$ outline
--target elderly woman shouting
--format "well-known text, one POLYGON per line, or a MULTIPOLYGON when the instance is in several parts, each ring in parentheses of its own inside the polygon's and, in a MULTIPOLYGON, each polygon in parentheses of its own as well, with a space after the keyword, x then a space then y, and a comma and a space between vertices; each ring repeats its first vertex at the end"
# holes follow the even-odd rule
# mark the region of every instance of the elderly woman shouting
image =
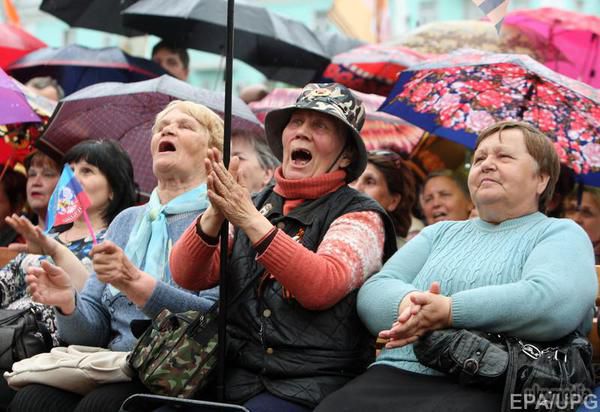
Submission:
MULTIPOLYGON (((105 241, 92 249, 94 270, 81 293, 75 292, 69 276, 61 269, 46 262, 38 269, 32 269, 27 279, 33 300, 56 307, 59 336, 68 344, 101 346, 118 351, 130 351, 136 342, 129 325, 132 320, 152 318, 165 307, 174 312, 190 310, 208 310, 217 299, 217 290, 194 293, 180 289, 172 283, 168 262, 171 245, 208 205, 205 170, 203 164, 208 148, 221 150, 223 142, 223 122, 216 114, 204 106, 192 102, 174 101, 157 115, 150 144, 154 172, 159 182, 146 205, 132 207, 121 212, 108 227, 105 241)), ((36 385, 30 385, 19 391, 10 407, 16 410, 36 410, 36 406, 43 405, 45 410, 100 410, 115 411, 129 394, 146 390, 139 382, 103 385, 83 397, 57 389, 36 385)))
POLYGON ((483 390, 472 386, 461 386, 442 374, 419 363, 414 353, 412 343, 429 331, 449 328, 483 330, 535 341, 553 341, 577 330, 584 332, 590 328, 597 286, 592 246, 584 231, 570 220, 549 218, 542 213, 551 197, 559 171, 558 157, 549 139, 528 123, 507 121, 490 126, 479 135, 468 180, 470 194, 479 212, 479 218, 465 221, 445 221, 427 227, 392 257, 378 274, 369 279, 359 293, 358 311, 370 330, 388 341, 374 365, 367 372, 324 400, 317 411, 405 410, 410 411, 491 411, 500 409, 502 394, 483 390))
POLYGON ((395 249, 393 225, 383 210, 376 202, 348 187, 346 183, 358 177, 365 167, 367 156, 359 131, 364 121, 364 106, 346 87, 336 84, 308 84, 294 105, 270 112, 265 123, 269 145, 283 163, 275 172, 276 184, 268 186, 252 200, 246 190, 236 182, 237 159, 232 160, 230 174, 218 160, 218 153, 210 150, 206 165, 212 170, 208 178, 210 207, 184 234, 174 247, 170 260, 172 274, 177 283, 189 289, 203 289, 217 283, 219 271, 216 235, 225 217, 235 226, 231 256, 227 267, 229 294, 227 381, 227 400, 245 404, 250 410, 304 411, 314 407, 323 397, 363 371, 373 357, 373 339, 361 323, 355 309, 357 290, 395 249))

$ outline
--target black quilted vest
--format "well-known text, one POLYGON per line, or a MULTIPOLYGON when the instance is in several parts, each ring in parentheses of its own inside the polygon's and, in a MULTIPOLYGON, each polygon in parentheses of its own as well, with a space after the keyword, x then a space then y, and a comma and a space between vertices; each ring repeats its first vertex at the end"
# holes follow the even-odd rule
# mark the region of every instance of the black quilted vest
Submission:
MULTIPOLYGON (((228 305, 227 398, 235 402, 242 402, 266 390, 279 397, 313 407, 325 397, 365 370, 374 357, 374 340, 360 320, 356 310, 357 290, 353 291, 331 308, 324 310, 307 310, 292 297, 286 296, 281 284, 274 279, 260 280, 265 269, 256 261, 256 254, 247 236, 237 229, 228 266, 228 292, 230 300, 228 305)), ((371 210, 379 212, 384 220, 386 233, 384 259, 389 258, 396 250, 395 236, 392 222, 383 209, 372 199, 346 186, 319 199, 304 202, 287 215, 283 216, 283 198, 268 187, 254 199, 258 209, 276 226, 292 237, 304 230, 301 243, 311 251, 316 251, 332 222, 346 213, 371 210)), ((369 249, 368 243, 361 246, 369 249)))

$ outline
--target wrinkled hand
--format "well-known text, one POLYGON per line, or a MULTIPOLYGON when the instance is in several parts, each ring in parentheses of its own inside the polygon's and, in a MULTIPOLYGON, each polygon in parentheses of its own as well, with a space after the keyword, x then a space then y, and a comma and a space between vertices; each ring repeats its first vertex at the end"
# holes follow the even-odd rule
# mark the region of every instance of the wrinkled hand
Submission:
POLYGON ((451 298, 440 294, 440 284, 434 281, 427 292, 411 292, 404 298, 400 306, 398 319, 394 323, 391 328, 380 332, 379 337, 388 341, 384 347, 391 348, 401 347, 414 342, 421 336, 428 332, 439 329, 448 328, 451 324, 451 298))
POLYGON ((26 217, 14 214, 11 216, 6 216, 5 221, 26 240, 27 244, 20 244, 14 243, 8 246, 10 249, 29 253, 53 256, 60 245, 56 240, 45 235, 41 228, 33 225, 26 217))
POLYGON ((74 289, 69 275, 63 269, 44 260, 41 263, 41 267, 30 267, 27 272, 26 279, 29 293, 34 301, 43 304, 57 307, 66 315, 70 314, 74 311, 75 307, 74 289))
POLYGON ((212 207, 220 213, 226 218, 235 226, 244 228, 244 224, 250 222, 249 218, 258 212, 253 203, 250 194, 247 189, 238 182, 238 178, 239 158, 233 157, 230 163, 230 171, 226 169, 220 157, 218 150, 214 149, 209 149, 207 169, 208 177, 207 176, 208 196, 212 207))
POLYGON ((110 241, 105 241, 95 246, 91 249, 90 256, 92 256, 93 266, 98 279, 103 282, 112 285, 124 293, 133 283, 141 278, 143 272, 136 267, 129 259, 121 248, 110 241))

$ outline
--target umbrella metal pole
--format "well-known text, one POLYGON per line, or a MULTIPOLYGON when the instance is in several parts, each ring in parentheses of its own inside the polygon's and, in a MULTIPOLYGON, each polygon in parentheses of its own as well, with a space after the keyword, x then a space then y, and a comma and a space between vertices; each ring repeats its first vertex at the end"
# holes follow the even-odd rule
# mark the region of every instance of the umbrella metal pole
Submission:
MULTIPOLYGON (((226 336, 227 302, 228 293, 227 286, 226 270, 228 258, 228 229, 229 223, 226 219, 221 227, 220 236, 220 267, 219 300, 218 349, 217 382, 217 395, 219 401, 224 401, 225 395, 226 336)), ((234 0, 227 0, 227 7, 226 57, 225 78, 225 96, 224 119, 224 134, 223 157, 224 164, 228 167, 230 158, 231 124, 232 116, 232 84, 233 62, 234 32, 234 0)))

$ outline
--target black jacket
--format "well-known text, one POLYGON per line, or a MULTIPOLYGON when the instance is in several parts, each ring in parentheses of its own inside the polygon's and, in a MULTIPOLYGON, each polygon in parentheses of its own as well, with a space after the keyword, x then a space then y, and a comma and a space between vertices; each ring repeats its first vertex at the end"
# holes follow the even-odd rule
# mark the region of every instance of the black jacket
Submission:
MULTIPOLYGON (((256 260, 256 253, 250 241, 242 231, 237 230, 228 266, 228 333, 227 398, 240 403, 265 390, 279 397, 313 407, 325 397, 365 370, 374 357, 374 340, 359 319, 356 309, 357 290, 353 291, 331 308, 324 310, 310 310, 303 307, 292 297, 286 295, 280 283, 271 277, 261 281, 264 269, 256 260)), ((254 199, 258 209, 278 228, 293 237, 303 228, 302 244, 311 251, 316 251, 332 222, 346 213, 371 210, 379 212, 385 223, 386 233, 384 259, 388 258, 397 250, 392 222, 383 209, 372 199, 346 186, 318 199, 304 202, 286 216, 282 212, 284 199, 268 187, 254 199)))

